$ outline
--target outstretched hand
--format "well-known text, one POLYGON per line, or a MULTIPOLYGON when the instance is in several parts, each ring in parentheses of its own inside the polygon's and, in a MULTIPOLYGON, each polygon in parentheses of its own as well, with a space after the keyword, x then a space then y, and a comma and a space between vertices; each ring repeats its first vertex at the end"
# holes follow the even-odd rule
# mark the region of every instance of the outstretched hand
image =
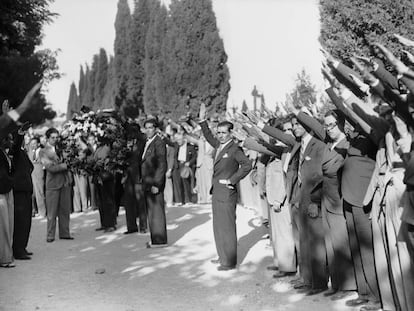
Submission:
POLYGON ((379 48, 384 55, 388 60, 396 69, 399 73, 403 73, 407 71, 408 71, 408 67, 403 63, 396 57, 392 54, 393 53, 386 48, 386 47, 379 43, 375 43, 374 45, 379 48))
POLYGON ((4 100, 2 104, 2 112, 4 113, 8 113, 11 109, 9 105, 9 104, 8 100, 4 100))
POLYGON ((42 86, 42 82, 40 81, 32 87, 26 95, 21 104, 16 108, 16 112, 20 114, 20 115, 24 113, 34 102, 33 99, 35 95, 41 87, 42 86))
POLYGON ((206 116, 206 107, 204 103, 201 103, 200 107, 199 116, 200 121, 205 120, 206 116))
POLYGON ((394 36, 399 42, 399 43, 408 47, 414 47, 414 41, 408 39, 398 34, 394 34, 394 36))
POLYGON ((332 64, 335 60, 331 54, 324 49, 322 48, 320 48, 320 50, 325 58, 329 64, 332 64))

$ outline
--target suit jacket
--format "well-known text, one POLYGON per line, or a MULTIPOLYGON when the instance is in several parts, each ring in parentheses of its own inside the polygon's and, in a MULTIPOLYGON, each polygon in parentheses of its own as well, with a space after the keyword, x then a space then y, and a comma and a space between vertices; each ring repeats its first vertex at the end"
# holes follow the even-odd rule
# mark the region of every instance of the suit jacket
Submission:
POLYGON ((142 154, 144 150, 145 144, 145 139, 141 139, 137 140, 132 152, 130 154, 128 161, 129 165, 126 169, 126 171, 127 181, 133 184, 141 183, 142 179, 141 166, 142 158, 142 154))
POLYGON ((148 147, 143 157, 141 166, 142 180, 144 190, 149 191, 152 186, 157 187, 161 192, 164 190, 166 177, 165 175, 167 170, 166 145, 164 141, 157 135, 148 147))
POLYGON ((13 161, 15 169, 13 176, 13 190, 18 191, 33 192, 33 186, 31 174, 34 167, 27 154, 26 151, 21 148, 22 142, 25 136, 21 135, 18 135, 18 138, 16 138, 15 144, 13 152, 13 161))
POLYGON ((46 190, 56 190, 60 189, 65 186, 70 186, 72 182, 71 176, 65 163, 62 162, 62 160, 56 153, 51 146, 47 145, 39 151, 39 156, 41 161, 45 168, 46 172, 46 190))
MULTIPOLYGON (((327 152, 328 160, 328 164, 323 167, 323 178, 322 183, 318 185, 312 190, 311 197, 311 201, 318 201, 320 196, 321 204, 330 212, 336 214, 343 214, 343 211, 340 192, 340 183, 339 183, 341 174, 340 172, 346 155, 346 151, 349 147, 349 143, 345 137, 337 144, 333 150, 331 150, 332 143, 325 144, 331 153, 327 152)), ((314 138, 324 141, 326 137, 325 132, 321 124, 317 120, 302 112, 300 112, 297 117, 301 124, 309 128, 314 134, 314 138)))
POLYGON ((230 185, 237 185, 241 179, 248 175, 248 174, 252 168, 251 162, 238 145, 232 141, 230 142, 216 155, 217 150, 220 146, 220 142, 214 137, 209 128, 206 121, 202 121, 200 124, 203 134, 207 141, 215 148, 214 157, 214 167, 212 185, 210 192, 216 199, 222 200, 226 200, 237 193, 237 187, 230 189, 225 185, 220 183, 220 180, 230 180, 230 185))
MULTIPOLYGON (((193 169, 195 167, 197 159, 197 151, 194 145, 187 143, 186 156, 186 162, 189 162, 189 166, 193 169)), ((176 143, 174 143, 175 152, 174 159, 175 163, 174 164, 174 168, 178 169, 179 168, 178 155, 180 146, 176 143)))
MULTIPOLYGON (((302 162, 298 162, 298 170, 300 173, 301 184, 298 183, 298 192, 296 198, 297 203, 301 206, 307 207, 311 203, 321 204, 323 193, 322 189, 325 176, 326 177, 335 178, 338 171, 342 164, 341 157, 330 151, 328 147, 321 141, 313 137, 312 137, 304 150, 302 162)), ((301 143, 297 143, 291 151, 292 155, 300 152, 301 143)))
POLYGON ((1 150, 0 151, 0 194, 4 194, 8 193, 12 190, 13 186, 13 178, 12 176, 14 169, 13 165, 10 165, 6 157, 5 153, 1 150))
POLYGON ((5 113, 0 116, 0 141, 4 139, 6 136, 17 128, 17 124, 9 117, 7 113, 5 113))

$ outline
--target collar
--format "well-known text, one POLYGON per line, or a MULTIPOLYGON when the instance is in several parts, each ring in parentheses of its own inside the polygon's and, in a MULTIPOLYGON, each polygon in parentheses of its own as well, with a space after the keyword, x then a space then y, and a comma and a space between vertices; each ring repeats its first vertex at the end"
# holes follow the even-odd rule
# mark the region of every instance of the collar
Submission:
POLYGON ((229 141, 223 144, 220 144, 219 149, 222 150, 233 140, 231 138, 229 141))
POLYGON ((302 138, 301 144, 305 150, 312 137, 309 133, 306 133, 302 138))
POLYGON ((157 134, 155 134, 151 139, 147 139, 146 143, 147 145, 151 144, 154 139, 159 135, 157 134))

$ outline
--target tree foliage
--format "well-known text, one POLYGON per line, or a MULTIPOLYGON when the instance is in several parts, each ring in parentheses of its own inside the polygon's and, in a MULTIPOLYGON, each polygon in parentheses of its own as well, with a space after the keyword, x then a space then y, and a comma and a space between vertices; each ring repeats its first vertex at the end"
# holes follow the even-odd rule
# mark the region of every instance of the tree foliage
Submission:
POLYGON ((375 49, 372 47, 372 43, 379 42, 386 45, 396 55, 401 56, 401 46, 393 39, 393 34, 396 33, 409 37, 414 36, 414 1, 410 0, 378 0, 374 1, 368 0, 346 0, 342 1, 330 0, 320 0, 321 31, 320 40, 323 47, 327 49, 335 57, 350 65, 349 59, 353 54, 369 56, 377 54, 375 49))
POLYGON ((187 111, 194 112, 198 111, 200 103, 204 102, 209 110, 221 112, 225 110, 229 89, 229 72, 226 64, 227 58, 222 40, 219 35, 215 15, 212 8, 211 0, 176 0, 171 3, 170 14, 163 52, 166 70, 166 78, 165 85, 170 109, 177 115, 184 115, 187 111))
POLYGON ((310 77, 303 68, 302 71, 297 74, 295 81, 295 85, 293 89, 289 95, 287 100, 289 105, 292 105, 297 108, 305 107, 309 107, 316 102, 316 90, 315 85, 312 84, 310 77))
MULTIPOLYGON (((49 50, 44 50, 35 52, 35 48, 41 43, 43 25, 52 21, 55 16, 49 9, 50 0, 38 0, 34 1, 30 0, 1 0, 0 6, 0 102, 7 98, 12 107, 19 105, 26 94, 34 84, 43 79, 46 83, 55 78, 59 78, 58 68, 55 57, 56 53, 49 50)), ((47 103, 44 95, 38 94, 35 100, 37 101, 35 107, 24 117, 29 121, 35 124, 43 123, 45 119, 53 118, 56 114, 47 103)))

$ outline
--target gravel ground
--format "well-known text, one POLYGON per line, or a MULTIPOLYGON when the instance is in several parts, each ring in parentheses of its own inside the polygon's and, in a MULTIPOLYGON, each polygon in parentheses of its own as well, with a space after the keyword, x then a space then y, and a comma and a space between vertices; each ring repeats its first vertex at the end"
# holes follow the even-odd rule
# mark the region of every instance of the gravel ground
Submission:
POLYGON ((118 218, 118 230, 105 234, 94 230, 99 224, 98 212, 71 214, 71 228, 75 241, 57 239, 54 243, 46 243, 46 220, 33 218, 31 237, 28 249, 35 252, 31 261, 16 261, 16 269, 0 269, 0 311, 28 310, 125 311, 158 310, 261 310, 283 310, 354 311, 359 309, 346 307, 344 300, 334 302, 320 294, 312 297, 297 293, 290 284, 290 277, 279 280, 274 279, 266 267, 272 264, 272 253, 265 231, 254 210, 238 207, 237 218, 239 245, 239 265, 236 270, 219 272, 210 260, 216 257, 212 230, 211 209, 210 205, 197 205, 190 207, 171 207, 167 208, 169 247, 161 249, 145 249, 149 236, 135 234, 125 235, 125 217, 122 209, 118 218))

